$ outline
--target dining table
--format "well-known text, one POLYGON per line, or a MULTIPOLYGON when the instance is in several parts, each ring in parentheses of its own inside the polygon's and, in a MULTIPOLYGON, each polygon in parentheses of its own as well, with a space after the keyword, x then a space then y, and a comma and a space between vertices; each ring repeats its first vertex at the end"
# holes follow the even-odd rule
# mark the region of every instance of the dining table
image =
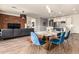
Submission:
POLYGON ((47 47, 47 50, 49 50, 51 45, 50 40, 53 39, 51 40, 59 38, 57 37, 57 33, 60 33, 58 32, 53 32, 45 31, 41 31, 39 32, 34 32, 39 36, 43 36, 41 37, 45 36, 46 38, 46 42, 45 46, 47 47))

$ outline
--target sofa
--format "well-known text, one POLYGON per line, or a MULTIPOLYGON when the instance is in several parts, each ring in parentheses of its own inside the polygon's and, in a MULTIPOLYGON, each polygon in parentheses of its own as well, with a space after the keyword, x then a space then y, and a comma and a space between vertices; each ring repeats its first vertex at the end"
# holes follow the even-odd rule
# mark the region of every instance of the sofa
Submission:
POLYGON ((30 32, 34 32, 34 29, 32 28, 25 28, 23 29, 0 29, 0 39, 5 39, 18 37, 26 36, 30 36, 30 32))

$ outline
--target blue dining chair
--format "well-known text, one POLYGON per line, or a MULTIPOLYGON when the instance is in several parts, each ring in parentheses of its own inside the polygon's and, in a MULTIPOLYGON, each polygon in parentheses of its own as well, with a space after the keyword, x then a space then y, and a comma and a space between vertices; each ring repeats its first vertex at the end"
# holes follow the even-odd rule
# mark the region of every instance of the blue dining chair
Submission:
POLYGON ((70 34, 70 32, 71 31, 65 33, 65 40, 69 38, 70 34))
POLYGON ((53 44, 57 44, 56 45, 63 43, 64 41, 65 32, 62 32, 60 38, 58 39, 54 39, 49 41, 53 44))
POLYGON ((69 40, 68 39, 70 35, 70 31, 68 32, 66 32, 64 40, 65 39, 67 41, 67 45, 70 46, 69 40))
POLYGON ((61 34, 61 32, 59 32, 58 34, 57 32, 57 37, 60 38, 61 34))
MULTIPOLYGON (((65 40, 69 38, 70 34, 70 31, 66 32, 65 33, 64 40, 65 38, 65 40)), ((60 38, 61 34, 62 33, 57 33, 58 38, 60 38)))
POLYGON ((38 36, 35 34, 37 33, 31 32, 31 37, 33 44, 37 45, 41 45, 45 44, 45 41, 41 40, 43 39, 38 39, 38 36))

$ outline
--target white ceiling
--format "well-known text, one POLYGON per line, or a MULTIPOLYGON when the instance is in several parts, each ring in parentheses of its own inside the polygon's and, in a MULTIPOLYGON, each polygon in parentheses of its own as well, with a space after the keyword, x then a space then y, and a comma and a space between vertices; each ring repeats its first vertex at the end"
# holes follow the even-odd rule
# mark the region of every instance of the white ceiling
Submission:
MULTIPOLYGON (((0 11, 6 13, 18 14, 22 13, 23 10, 25 14, 32 17, 38 18, 43 17, 44 18, 48 18, 49 16, 49 14, 46 8, 46 4, 0 4, 0 11), (16 8, 15 9, 15 7, 16 7, 16 8)), ((52 17, 66 16, 67 15, 78 14, 79 12, 79 4, 50 4, 48 5, 52 11, 51 15, 52 13, 52 17)))

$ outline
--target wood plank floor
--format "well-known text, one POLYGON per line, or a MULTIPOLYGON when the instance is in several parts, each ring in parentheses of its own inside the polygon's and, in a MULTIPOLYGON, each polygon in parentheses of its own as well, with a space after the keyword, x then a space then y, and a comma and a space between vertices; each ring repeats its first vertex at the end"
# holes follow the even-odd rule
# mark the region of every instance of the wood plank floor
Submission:
POLYGON ((30 44, 28 40, 30 40, 30 37, 21 37, 13 39, 5 40, 0 41, 0 54, 78 54, 79 52, 79 34, 73 34, 69 36, 71 37, 67 40, 64 40, 66 41, 62 44, 58 46, 53 45, 49 48, 52 48, 50 50, 46 50, 45 48, 41 46, 36 46, 31 44, 31 42, 30 44))

